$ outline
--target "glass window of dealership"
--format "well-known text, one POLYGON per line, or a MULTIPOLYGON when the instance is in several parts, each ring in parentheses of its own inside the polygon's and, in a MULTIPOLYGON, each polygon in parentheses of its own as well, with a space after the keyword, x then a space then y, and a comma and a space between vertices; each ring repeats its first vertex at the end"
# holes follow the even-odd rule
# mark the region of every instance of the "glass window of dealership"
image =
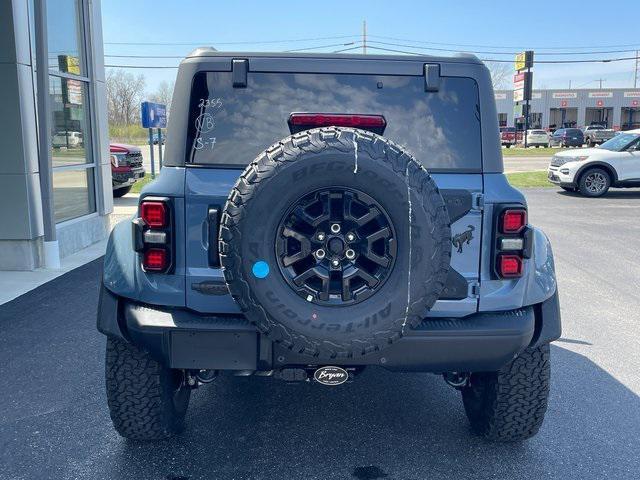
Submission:
POLYGON ((41 175, 50 175, 53 193, 53 210, 60 253, 63 257, 104 238, 109 231, 109 214, 112 210, 111 179, 109 164, 100 8, 100 0, 5 0, 0 7, 0 69, 0 88, 19 120, 13 132, 0 132, 0 147, 18 142, 9 152, 10 158, 0 158, 0 208, 0 219, 4 225, 13 225, 5 232, 0 230, 0 269, 19 270, 36 268, 42 265, 43 208, 40 187, 41 175), (38 131, 40 127, 37 97, 37 78, 35 13, 36 1, 45 3, 46 11, 48 85, 49 144, 52 172, 40 172, 38 160, 38 131), (2 189, 8 182, 13 182, 13 188, 2 189))
POLYGON ((94 175, 95 165, 91 149, 91 129, 89 114, 91 107, 87 94, 90 81, 86 65, 85 53, 84 14, 81 0, 56 0, 56 7, 47 9, 48 44, 49 54, 48 58, 51 118, 51 152, 53 171, 54 216, 56 223, 72 219, 95 212, 94 175))

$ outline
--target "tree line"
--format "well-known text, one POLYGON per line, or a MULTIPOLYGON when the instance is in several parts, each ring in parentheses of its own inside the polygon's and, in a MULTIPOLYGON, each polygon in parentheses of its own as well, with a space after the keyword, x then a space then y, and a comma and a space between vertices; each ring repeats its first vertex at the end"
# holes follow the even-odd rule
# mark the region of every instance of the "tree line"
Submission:
MULTIPOLYGON (((113 126, 140 125, 140 103, 147 99, 151 101, 167 105, 167 114, 169 114, 170 105, 174 87, 174 82, 162 81, 154 92, 146 93, 146 80, 143 74, 135 75, 122 69, 107 69, 106 82, 109 124, 113 126)), ((511 78, 513 74, 513 65, 505 63, 488 63, 487 65, 490 71, 495 89, 508 88, 511 84, 511 78)))
POLYGON ((174 86, 174 82, 162 81, 154 92, 146 92, 146 80, 143 74, 135 75, 122 69, 108 69, 106 73, 106 88, 109 124, 114 126, 135 125, 140 125, 140 105, 142 101, 146 100, 167 105, 167 113, 168 115, 174 86))

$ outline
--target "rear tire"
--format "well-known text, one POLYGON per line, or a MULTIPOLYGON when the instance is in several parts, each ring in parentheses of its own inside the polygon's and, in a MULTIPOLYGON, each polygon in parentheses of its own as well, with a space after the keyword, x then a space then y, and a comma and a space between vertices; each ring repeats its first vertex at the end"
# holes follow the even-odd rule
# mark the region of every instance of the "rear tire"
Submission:
POLYGON ((168 369, 151 358, 149 354, 124 341, 108 337, 106 351, 106 382, 108 406, 113 424, 118 433, 125 438, 139 440, 156 440, 165 439, 184 429, 184 419, 190 399, 190 390, 183 385, 183 371, 168 369))
POLYGON ((599 168, 591 168, 584 172, 581 176, 578 182, 578 188, 581 194, 588 197, 593 197, 593 198, 602 196, 606 194, 611 184, 611 178, 609 173, 603 169, 599 168))
POLYGON ((549 343, 536 348, 528 348, 510 363, 496 372, 471 374, 469 386, 462 388, 462 397, 467 416, 474 431, 488 440, 505 442, 522 441, 536 434, 543 422, 548 400, 550 381, 550 352, 549 343))
POLYGON ((119 198, 127 194, 131 191, 132 187, 131 184, 130 186, 122 188, 117 189, 113 191, 113 197, 115 198, 119 198))

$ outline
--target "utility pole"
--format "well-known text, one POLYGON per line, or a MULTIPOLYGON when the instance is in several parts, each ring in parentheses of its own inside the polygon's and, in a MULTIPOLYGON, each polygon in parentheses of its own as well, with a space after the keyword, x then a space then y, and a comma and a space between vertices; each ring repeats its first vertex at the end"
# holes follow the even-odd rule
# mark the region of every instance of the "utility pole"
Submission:
POLYGON ((634 88, 637 88, 638 80, 639 76, 640 58, 640 50, 636 50, 635 63, 634 84, 634 88))
POLYGON ((571 80, 569 80, 569 84, 568 88, 570 91, 571 87, 571 80))
POLYGON ((601 78, 597 81, 599 81, 599 89, 602 89, 602 85, 603 79, 601 78))
POLYGON ((363 54, 365 54, 366 56, 367 50, 367 42, 366 44, 367 38, 367 31, 366 20, 363 20, 362 39, 363 44, 362 46, 363 50, 363 54))

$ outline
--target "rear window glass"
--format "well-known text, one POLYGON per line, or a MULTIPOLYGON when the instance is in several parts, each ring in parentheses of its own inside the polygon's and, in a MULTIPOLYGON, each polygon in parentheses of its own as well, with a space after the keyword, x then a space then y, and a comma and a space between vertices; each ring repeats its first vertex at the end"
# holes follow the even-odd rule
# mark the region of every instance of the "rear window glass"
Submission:
POLYGON ((231 72, 203 72, 195 76, 191 94, 189 129, 187 137, 187 163, 226 166, 247 166, 261 151, 290 134, 288 122, 290 114, 295 112, 365 114, 384 115, 387 125, 383 136, 404 147, 428 169, 481 171, 481 134, 477 83, 471 78, 443 77, 439 92, 425 92, 424 77, 335 74, 249 73, 247 88, 233 88, 231 72))
POLYGON ((529 133, 537 135, 542 135, 546 134, 546 131, 542 130, 533 130, 529 133))
POLYGON ((569 134, 575 135, 576 134, 582 134, 582 131, 579 129, 572 128, 570 129, 566 129, 566 132, 569 134))

